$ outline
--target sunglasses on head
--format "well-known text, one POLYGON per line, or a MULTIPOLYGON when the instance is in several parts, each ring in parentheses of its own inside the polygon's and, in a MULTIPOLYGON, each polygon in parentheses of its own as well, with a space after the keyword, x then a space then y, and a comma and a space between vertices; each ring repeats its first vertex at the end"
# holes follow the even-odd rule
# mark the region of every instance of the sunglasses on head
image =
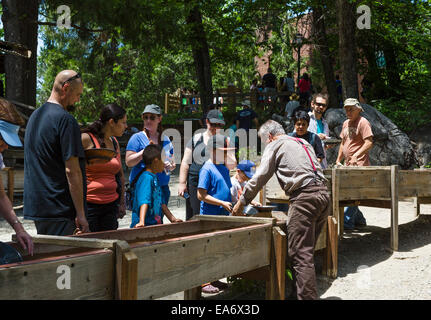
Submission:
POLYGON ((68 82, 70 82, 76 79, 82 78, 81 77, 81 76, 78 72, 77 74, 71 77, 62 83, 62 87, 68 82))
POLYGON ((157 118, 156 117, 155 115, 151 115, 149 116, 143 116, 144 121, 145 120, 149 120, 153 121, 157 118))

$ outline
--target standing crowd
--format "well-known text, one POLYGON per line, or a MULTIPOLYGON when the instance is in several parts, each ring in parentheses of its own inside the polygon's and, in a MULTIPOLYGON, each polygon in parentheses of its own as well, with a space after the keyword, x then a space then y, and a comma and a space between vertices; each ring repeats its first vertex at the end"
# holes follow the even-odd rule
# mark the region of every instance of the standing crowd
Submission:
MULTIPOLYGON (((142 112, 143 129, 132 135, 127 144, 125 158, 126 167, 132 168, 129 178, 129 198, 127 197, 125 175, 122 168, 119 143, 116 137, 121 137, 127 127, 126 110, 115 104, 106 105, 95 122, 81 131, 76 120, 71 114, 83 91, 83 84, 80 74, 72 70, 64 70, 56 76, 49 101, 33 112, 27 124, 24 142, 24 217, 34 221, 38 234, 66 235, 118 229, 117 219, 125 216, 127 206, 133 211, 130 229, 162 224, 165 216, 172 223, 183 222, 171 213, 168 207, 171 191, 169 187, 171 170, 175 170, 174 149, 169 137, 163 134, 161 108, 153 104, 147 105, 142 112), (115 151, 115 155, 107 161, 87 161, 86 152, 94 149, 115 151)), ((315 94, 311 99, 311 112, 296 108, 290 110, 296 130, 288 135, 278 122, 269 119, 259 127, 258 134, 265 147, 259 166, 249 160, 237 161, 235 156, 236 142, 219 132, 226 124, 222 112, 216 108, 209 111, 204 118, 206 131, 195 134, 186 145, 180 167, 178 194, 186 199, 186 221, 197 215, 245 215, 261 204, 254 200, 257 194, 274 174, 290 201, 287 226, 288 242, 288 256, 292 263, 297 299, 318 299, 313 256, 317 239, 331 210, 331 204, 323 171, 327 164, 325 159, 326 141, 329 137, 329 128, 322 116, 326 110, 328 98, 325 94, 315 94), (235 169, 234 177, 229 172, 235 169)), ((370 125, 360 114, 362 109, 357 99, 347 99, 344 104, 348 120, 343 124, 342 139, 337 164, 344 160, 345 165, 369 165, 368 152, 372 146, 372 134, 370 125)), ((16 231, 19 242, 32 254, 33 246, 31 238, 22 227, 5 195, 3 185, 0 183, 0 200, 3 204, 2 214, 16 231)), ((0 121, 0 152, 9 146, 22 146, 17 135, 19 127, 0 121)), ((257 115, 250 107, 250 101, 244 101, 242 110, 237 113, 235 126, 248 132, 252 125, 258 126, 257 115)), ((358 208, 349 210, 349 223, 364 224, 358 208)), ((216 281, 202 286, 203 292, 214 293, 221 289, 221 283, 216 281)), ((266 76, 267 92, 274 93, 274 77, 266 76)), ((289 90, 293 88, 292 81, 286 81, 289 90)))

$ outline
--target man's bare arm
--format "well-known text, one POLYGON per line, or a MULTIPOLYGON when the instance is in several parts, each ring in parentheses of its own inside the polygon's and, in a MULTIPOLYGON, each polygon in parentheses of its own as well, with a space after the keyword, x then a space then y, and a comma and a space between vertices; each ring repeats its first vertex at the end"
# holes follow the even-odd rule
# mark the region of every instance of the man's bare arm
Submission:
POLYGON ((73 203, 77 214, 76 221, 77 227, 84 233, 89 231, 88 223, 85 216, 84 208, 83 187, 82 174, 81 169, 79 165, 79 161, 77 157, 72 157, 65 161, 65 170, 67 179, 69 184, 69 188, 73 203))

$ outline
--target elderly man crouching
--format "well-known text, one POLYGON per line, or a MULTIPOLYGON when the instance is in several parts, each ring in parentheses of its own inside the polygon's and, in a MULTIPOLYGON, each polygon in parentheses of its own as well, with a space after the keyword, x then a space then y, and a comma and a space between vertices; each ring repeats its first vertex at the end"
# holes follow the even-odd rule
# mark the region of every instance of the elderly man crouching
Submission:
POLYGON ((258 134, 262 141, 267 144, 262 157, 261 163, 252 179, 247 183, 241 196, 233 210, 233 215, 242 215, 243 207, 251 202, 271 177, 275 173, 282 188, 290 198, 287 227, 288 245, 288 254, 293 266, 296 283, 297 298, 301 300, 318 298, 314 262, 314 248, 318 237, 324 225, 331 208, 330 198, 325 184, 326 180, 312 147, 304 140, 287 136, 282 126, 277 121, 269 120, 260 127, 258 134))

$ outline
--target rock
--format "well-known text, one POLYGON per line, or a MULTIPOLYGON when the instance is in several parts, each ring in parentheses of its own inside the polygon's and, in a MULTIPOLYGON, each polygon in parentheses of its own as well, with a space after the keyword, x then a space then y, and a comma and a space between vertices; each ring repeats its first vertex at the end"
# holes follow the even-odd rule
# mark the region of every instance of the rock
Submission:
MULTIPOLYGON (((414 146, 410 140, 409 136, 403 132, 388 118, 371 106, 366 104, 362 104, 364 111, 360 114, 370 122, 374 136, 374 142, 373 147, 370 152, 370 161, 373 166, 380 166, 399 165, 401 169, 411 169, 421 164, 418 159, 414 146)), ((330 132, 330 136, 339 138, 344 121, 347 120, 344 109, 338 108, 329 108, 326 112, 324 117, 328 124, 330 132)), ((293 132, 293 123, 285 118, 277 115, 273 115, 272 119, 281 123, 287 132, 293 132)), ((329 165, 335 164, 338 153, 339 146, 327 150, 327 160, 329 165)))
POLYGON ((418 160, 420 161, 421 166, 431 165, 431 123, 429 125, 419 128, 410 134, 410 139, 416 144, 418 160))

